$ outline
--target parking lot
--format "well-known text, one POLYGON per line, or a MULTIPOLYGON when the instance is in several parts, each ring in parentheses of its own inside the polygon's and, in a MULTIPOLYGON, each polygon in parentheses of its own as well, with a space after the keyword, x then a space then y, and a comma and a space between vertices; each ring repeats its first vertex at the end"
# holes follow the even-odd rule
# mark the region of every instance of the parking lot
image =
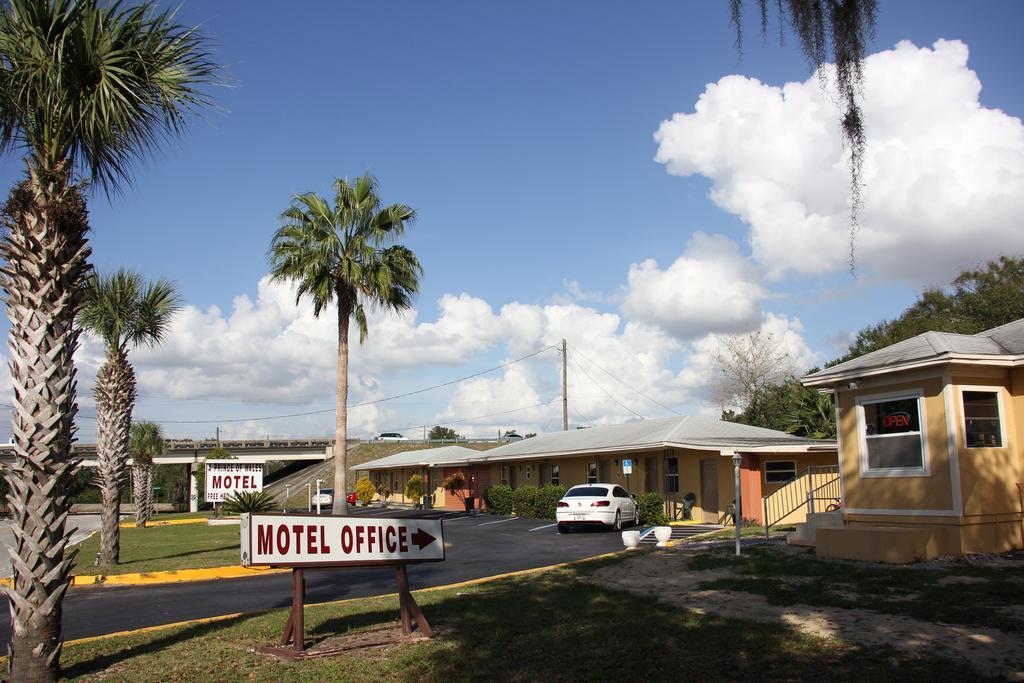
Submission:
MULTIPOLYGON (((411 588, 416 589, 449 584, 592 557, 623 548, 620 534, 598 530, 559 535, 553 521, 436 510, 417 511, 374 508, 353 508, 352 515, 363 516, 443 519, 446 561, 413 565, 408 568, 411 588)), ((291 603, 291 577, 286 572, 250 578, 142 586, 71 589, 64 602, 64 637, 72 639, 226 614, 284 607, 291 603)), ((307 604, 392 593, 396 590, 394 569, 354 568, 350 569, 306 569, 307 604)), ((0 638, 8 637, 9 623, 0 623, 0 638)))

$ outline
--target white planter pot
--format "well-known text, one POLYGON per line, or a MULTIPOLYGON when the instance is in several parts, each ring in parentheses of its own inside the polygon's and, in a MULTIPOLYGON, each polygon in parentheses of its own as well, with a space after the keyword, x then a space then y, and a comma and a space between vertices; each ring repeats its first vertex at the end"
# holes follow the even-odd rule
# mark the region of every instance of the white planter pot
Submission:
POLYGON ((672 535, 672 528, 669 526, 657 526, 654 531, 655 536, 658 541, 657 546, 660 547, 666 547, 669 540, 670 542, 672 535))
POLYGON ((628 530, 622 532, 622 539, 625 547, 629 549, 634 549, 639 547, 640 543, 640 531, 636 530, 628 530))

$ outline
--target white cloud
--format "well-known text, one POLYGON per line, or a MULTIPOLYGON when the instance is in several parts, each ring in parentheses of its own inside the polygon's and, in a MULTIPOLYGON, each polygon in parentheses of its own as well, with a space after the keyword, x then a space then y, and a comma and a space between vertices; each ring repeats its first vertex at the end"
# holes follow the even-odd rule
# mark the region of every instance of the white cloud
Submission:
POLYGON ((630 266, 623 310, 630 317, 658 325, 681 339, 699 337, 710 332, 733 333, 753 330, 762 318, 761 303, 769 294, 757 281, 757 271, 740 253, 738 245, 726 236, 697 232, 692 236, 683 254, 663 271, 652 258, 630 266))
MULTIPOLYGON (((959 41, 939 40, 930 48, 918 48, 905 40, 892 49, 869 56, 865 64, 864 105, 868 144, 864 167, 864 205, 856 243, 858 268, 887 278, 927 284, 946 282, 962 269, 999 255, 1024 251, 1024 232, 1011 228, 1024 210, 1024 127, 1019 119, 979 104, 980 80, 967 66, 968 47, 959 41)), ((707 86, 691 113, 678 113, 662 123, 655 136, 659 146, 656 158, 672 175, 703 175, 712 180, 712 201, 749 223, 753 256, 776 278, 788 273, 819 274, 845 269, 848 249, 848 169, 838 125, 840 115, 832 89, 823 93, 817 76, 778 88, 735 74, 707 86)))

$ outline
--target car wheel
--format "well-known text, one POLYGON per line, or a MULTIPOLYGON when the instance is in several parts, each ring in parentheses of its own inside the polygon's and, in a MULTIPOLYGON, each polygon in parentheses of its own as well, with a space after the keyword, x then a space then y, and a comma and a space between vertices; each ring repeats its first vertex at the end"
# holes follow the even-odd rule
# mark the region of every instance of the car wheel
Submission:
POLYGON ((634 512, 633 525, 636 526, 640 526, 640 522, 639 513, 637 509, 635 509, 634 512))
POLYGON ((566 534, 570 533, 570 526, 565 523, 557 523, 557 530, 559 534, 566 534))
POLYGON ((622 522, 621 515, 621 511, 617 510, 616 513, 613 527, 615 531, 621 531, 623 527, 622 522))

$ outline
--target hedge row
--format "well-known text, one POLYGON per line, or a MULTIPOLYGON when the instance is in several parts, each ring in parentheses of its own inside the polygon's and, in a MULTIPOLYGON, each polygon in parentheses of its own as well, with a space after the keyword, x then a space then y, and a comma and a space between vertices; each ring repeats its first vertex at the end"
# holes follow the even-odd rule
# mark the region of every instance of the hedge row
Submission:
POLYGON ((514 514, 521 516, 540 519, 554 519, 557 502, 565 495, 566 487, 559 485, 547 485, 539 487, 531 486, 521 486, 514 490, 504 485, 492 485, 485 490, 484 499, 488 510, 493 514, 509 515, 514 514))

